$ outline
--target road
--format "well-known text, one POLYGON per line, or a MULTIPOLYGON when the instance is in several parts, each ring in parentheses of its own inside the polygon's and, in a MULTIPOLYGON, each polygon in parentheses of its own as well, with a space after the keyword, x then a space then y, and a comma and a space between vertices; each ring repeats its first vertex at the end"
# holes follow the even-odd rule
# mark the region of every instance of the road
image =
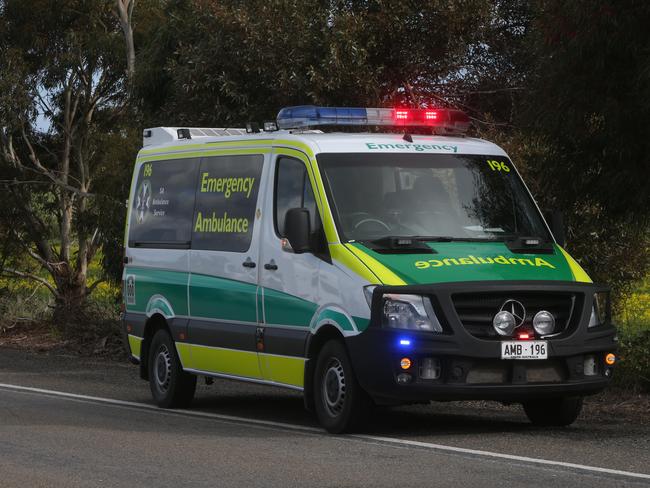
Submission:
POLYGON ((224 380, 200 387, 191 411, 162 411, 152 405, 147 384, 137 378, 137 368, 128 364, 0 349, 0 487, 150 486, 161 487, 196 486, 392 486, 538 486, 551 487, 650 486, 650 423, 618 419, 581 419, 570 428, 546 429, 531 427, 520 408, 460 403, 435 404, 379 409, 374 412, 364 433, 350 436, 334 436, 324 433, 303 409, 301 397, 294 392, 224 380))

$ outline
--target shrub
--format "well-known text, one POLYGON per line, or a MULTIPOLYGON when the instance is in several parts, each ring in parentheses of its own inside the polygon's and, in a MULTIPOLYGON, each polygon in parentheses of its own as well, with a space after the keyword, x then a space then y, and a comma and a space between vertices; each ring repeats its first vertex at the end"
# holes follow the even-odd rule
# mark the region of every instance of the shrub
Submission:
POLYGON ((650 391, 650 329, 628 331, 623 328, 619 334, 619 363, 615 374, 616 384, 621 386, 650 391))

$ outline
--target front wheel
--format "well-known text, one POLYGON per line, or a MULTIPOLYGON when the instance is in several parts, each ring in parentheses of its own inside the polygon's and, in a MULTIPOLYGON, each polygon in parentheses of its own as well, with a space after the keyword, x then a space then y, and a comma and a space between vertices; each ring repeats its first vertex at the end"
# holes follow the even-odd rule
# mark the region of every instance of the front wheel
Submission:
POLYGON ((578 417, 582 409, 583 401, 582 397, 565 397, 561 398, 541 399, 528 401, 523 403, 523 407, 526 414, 529 419, 534 425, 545 426, 566 426, 572 424, 578 417))
POLYGON ((165 408, 183 408, 189 406, 194 396, 196 385, 196 376, 184 372, 174 346, 172 338, 166 330, 162 329, 156 332, 152 340, 149 350, 148 367, 150 388, 154 399, 158 406, 165 408))
POLYGON ((321 424, 328 432, 337 434, 349 431, 359 426, 360 420, 370 407, 372 403, 367 394, 359 385, 354 374, 346 349, 340 341, 334 340, 325 343, 318 356, 314 376, 314 400, 316 413, 321 424))

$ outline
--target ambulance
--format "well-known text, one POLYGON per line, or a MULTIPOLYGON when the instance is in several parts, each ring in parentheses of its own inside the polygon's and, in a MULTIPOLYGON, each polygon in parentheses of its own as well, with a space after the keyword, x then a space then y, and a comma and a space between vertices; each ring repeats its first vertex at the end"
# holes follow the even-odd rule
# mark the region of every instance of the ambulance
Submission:
POLYGON ((146 129, 133 172, 125 234, 123 327, 129 355, 149 384, 155 402, 162 408, 188 408, 194 396, 198 377, 231 379, 298 390, 325 430, 337 434, 355 429, 373 406, 456 400, 491 400, 521 404, 532 424, 569 425, 579 416, 583 397, 602 391, 611 379, 616 358, 616 330, 612 323, 608 288, 595 284, 563 247, 560 219, 551 219, 551 230, 509 156, 494 143, 465 136, 470 120, 463 112, 451 109, 406 109, 299 106, 281 109, 275 121, 240 129, 159 127, 146 129))

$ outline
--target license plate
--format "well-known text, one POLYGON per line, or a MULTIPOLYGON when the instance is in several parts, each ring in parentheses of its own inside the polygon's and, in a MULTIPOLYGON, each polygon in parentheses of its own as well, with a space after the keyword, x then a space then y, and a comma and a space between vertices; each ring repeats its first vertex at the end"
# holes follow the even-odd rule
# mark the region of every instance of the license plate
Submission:
POLYGON ((524 360, 533 359, 547 359, 548 355, 548 348, 547 341, 503 341, 501 344, 501 359, 520 359, 524 360))

